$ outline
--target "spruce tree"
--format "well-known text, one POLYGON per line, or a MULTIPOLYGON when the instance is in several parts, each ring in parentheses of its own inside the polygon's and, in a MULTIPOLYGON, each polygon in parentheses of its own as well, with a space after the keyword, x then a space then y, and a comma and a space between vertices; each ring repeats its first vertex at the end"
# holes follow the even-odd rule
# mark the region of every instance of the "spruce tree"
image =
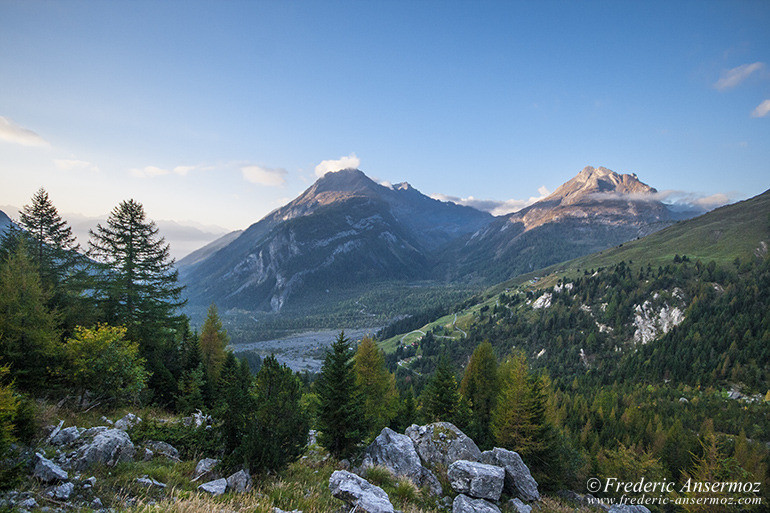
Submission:
POLYGON ((302 385, 298 377, 285 365, 280 365, 274 356, 268 356, 262 361, 262 366, 255 379, 253 390, 256 402, 257 444, 251 452, 249 468, 253 471, 258 469, 279 470, 299 457, 307 441, 308 429, 307 417, 300 405, 302 385))
POLYGON ((315 384, 319 400, 318 423, 320 431, 318 441, 336 457, 345 457, 363 439, 365 432, 361 396, 355 382, 355 373, 352 360, 353 354, 349 340, 341 332, 327 353, 319 378, 315 384))
POLYGON ((96 276, 98 300, 107 323, 124 325, 127 330, 127 338, 139 343, 141 355, 148 363, 148 369, 152 372, 150 387, 156 392, 156 400, 163 402, 173 401, 176 394, 176 383, 180 370, 177 334, 184 328, 185 318, 176 312, 185 303, 180 298, 182 287, 177 285, 178 276, 165 239, 159 236, 155 223, 147 219, 143 206, 134 200, 122 201, 113 209, 105 225, 99 224, 91 233, 89 255, 102 264, 96 276))
POLYGON ((468 434, 482 448, 491 448, 494 442, 490 427, 492 412, 496 403, 498 388, 498 363, 491 344, 487 341, 481 344, 475 349, 467 366, 460 387, 460 393, 469 402, 472 415, 468 434))
POLYGON ((370 337, 365 337, 360 343, 356 351, 354 358, 356 378, 356 383, 362 393, 364 402, 364 416, 368 435, 373 438, 388 424, 395 414, 397 395, 394 376, 386 369, 384 357, 382 352, 370 337))
POLYGON ((422 414, 428 422, 442 421, 455 422, 460 408, 461 397, 458 391, 457 381, 451 364, 447 356, 443 355, 440 359, 435 372, 428 382, 422 394, 422 414))
POLYGON ((215 411, 215 415, 223 420, 219 428, 223 439, 225 452, 225 465, 233 468, 240 465, 247 465, 249 460, 249 447, 254 446, 258 443, 256 439, 257 432, 254 414, 256 407, 256 401, 250 390, 253 380, 247 365, 241 364, 232 352, 228 352, 222 367, 219 385, 219 395, 221 399, 215 411))

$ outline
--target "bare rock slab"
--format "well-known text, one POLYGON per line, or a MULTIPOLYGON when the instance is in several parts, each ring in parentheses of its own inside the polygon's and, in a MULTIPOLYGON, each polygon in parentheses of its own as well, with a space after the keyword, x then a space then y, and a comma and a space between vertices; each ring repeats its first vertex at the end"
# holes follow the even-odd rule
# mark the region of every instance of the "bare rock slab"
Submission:
POLYGON ((483 499, 474 499, 460 493, 455 499, 452 506, 452 513, 501 513, 501 510, 494 504, 483 499))
POLYGON ((505 471, 505 492, 513 496, 516 496, 527 502, 536 501, 540 500, 540 495, 538 489, 538 484, 532 476, 528 468, 518 453, 500 448, 494 448, 493 450, 482 453, 481 462, 502 467, 505 471))
POLYGON ((107 429, 98 433, 91 442, 80 447, 70 465, 73 469, 82 470, 94 464, 104 464, 108 466, 112 466, 121 461, 130 461, 134 456, 136 451, 130 438, 125 431, 118 429, 107 429))
POLYGON ((424 465, 428 466, 443 465, 448 466, 457 460, 480 461, 481 452, 473 440, 452 424, 447 422, 437 422, 423 426, 412 425, 407 429, 405 434, 411 438, 424 465))
POLYGON ((366 468, 379 465, 384 467, 391 471, 394 475, 406 477, 419 487, 427 486, 433 495, 442 495, 442 487, 435 475, 431 471, 424 467, 411 438, 405 435, 399 434, 386 426, 367 449, 364 456, 362 467, 366 468))
POLYGON ((246 492, 252 488, 252 478, 245 470, 241 470, 226 478, 227 486, 228 490, 238 493, 246 492))
POLYGON ((379 487, 372 484, 360 477, 350 472, 342 470, 338 470, 333 473, 330 478, 329 483, 330 490, 333 496, 346 502, 350 505, 356 507, 356 511, 371 513, 394 513, 394 509, 386 492, 379 487))
POLYGON ((227 481, 224 477, 216 480, 207 482, 202 484, 198 486, 198 490, 209 493, 214 496, 218 496, 224 494, 227 489, 227 481))
POLYGON ((450 465, 447 474, 453 489, 459 493, 467 495, 475 498, 485 499, 496 501, 500 498, 503 488, 505 476, 505 470, 500 467, 492 465, 464 460, 458 460, 450 465))
POLYGON ((53 462, 47 459, 42 454, 38 453, 36 455, 37 461, 34 470, 33 477, 34 477, 45 483, 51 483, 59 481, 66 481, 68 478, 68 473, 53 462))

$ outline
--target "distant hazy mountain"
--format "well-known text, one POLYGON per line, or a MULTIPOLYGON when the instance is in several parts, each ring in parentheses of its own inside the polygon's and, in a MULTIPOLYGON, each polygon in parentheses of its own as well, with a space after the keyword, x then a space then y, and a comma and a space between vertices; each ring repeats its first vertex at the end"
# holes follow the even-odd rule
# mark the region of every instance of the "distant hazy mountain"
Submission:
POLYGON ((349 169, 327 174, 292 202, 274 211, 247 229, 231 242, 218 249, 179 261, 180 274, 192 304, 207 304, 214 301, 222 307, 234 307, 250 310, 278 311, 294 297, 362 284, 391 280, 423 279, 431 274, 434 252, 453 240, 476 231, 491 221, 493 216, 474 209, 431 199, 405 183, 388 187, 375 183, 359 170, 349 169))
POLYGON ((656 190, 640 181, 635 174, 619 174, 605 168, 586 167, 575 177, 562 185, 549 196, 517 212, 499 217, 480 231, 454 244, 451 250, 446 252, 441 266, 452 279, 464 279, 475 278, 490 282, 500 281, 532 270, 604 249, 652 233, 673 223, 674 219, 668 207, 656 199, 656 190))
POLYGON ((0 211, 0 236, 1 236, 5 233, 8 228, 12 223, 11 219, 9 217, 6 213, 1 210, 0 211))

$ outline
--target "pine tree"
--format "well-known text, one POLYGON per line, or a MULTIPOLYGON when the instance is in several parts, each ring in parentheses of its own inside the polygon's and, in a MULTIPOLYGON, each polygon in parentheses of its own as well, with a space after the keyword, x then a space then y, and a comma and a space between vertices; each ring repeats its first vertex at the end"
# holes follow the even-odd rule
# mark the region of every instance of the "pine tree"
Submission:
POLYGON ((448 357, 445 355, 440 358, 435 372, 428 382, 422 394, 422 414, 428 422, 442 421, 455 422, 459 409, 461 398, 454 372, 448 357))
POLYGON ((363 438, 366 431, 363 416, 361 395, 356 385, 352 358, 353 356, 349 340, 341 332, 327 353, 318 379, 315 384, 319 400, 318 423, 320 431, 318 441, 336 457, 347 456, 351 451, 363 438))
POLYGON ((251 452, 249 469, 253 471, 258 469, 279 470, 299 457, 307 441, 308 423, 306 415, 300 405, 301 394, 301 382, 287 366, 279 364, 274 356, 268 356, 262 361, 262 366, 255 379, 254 390, 256 405, 257 444, 251 452))
POLYGON ((30 391, 41 391, 51 387, 50 378, 60 356, 59 335, 56 329, 57 317, 45 306, 50 296, 43 290, 37 270, 30 260, 24 242, 0 264, 0 364, 9 364, 12 377, 20 389, 30 391))
POLYGON ((491 448, 494 442, 490 426, 492 413, 495 405, 498 391, 498 364, 492 346, 489 342, 484 342, 475 349, 467 366, 460 387, 460 392, 469 403, 472 412, 469 432, 469 436, 476 441, 481 448, 491 448))
POLYGON ((127 330, 127 338, 139 343, 141 355, 147 362, 152 375, 150 384, 159 402, 170 402, 174 400, 179 370, 179 356, 177 335, 184 329, 185 318, 176 312, 184 303, 180 298, 182 287, 177 285, 178 275, 165 240, 159 234, 154 222, 147 220, 142 204, 128 199, 113 209, 105 225, 99 224, 91 233, 89 255, 103 265, 97 274, 97 291, 102 312, 108 323, 123 325, 127 330))
POLYGON ((362 393, 364 402, 364 416, 367 430, 370 437, 376 436, 389 422, 395 414, 397 395, 394 375, 387 371, 383 354, 370 337, 365 337, 360 343, 356 351, 354 358, 356 378, 356 384, 362 393))
POLYGON ((221 368, 226 356, 226 349, 229 339, 226 331, 223 327, 216 305, 212 303, 208 310, 207 317, 203 325, 199 339, 199 343, 202 361, 206 370, 207 376, 210 382, 214 384, 218 380, 221 368))

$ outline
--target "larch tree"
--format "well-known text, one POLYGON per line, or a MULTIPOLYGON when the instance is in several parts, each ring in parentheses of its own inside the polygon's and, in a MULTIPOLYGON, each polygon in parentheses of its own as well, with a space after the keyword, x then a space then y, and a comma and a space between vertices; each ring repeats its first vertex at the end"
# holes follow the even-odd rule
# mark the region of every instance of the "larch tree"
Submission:
POLYGON ((229 339, 226 331, 218 314, 218 310, 215 304, 211 303, 199 339, 200 354, 208 379, 211 384, 215 384, 219 378, 222 365, 226 357, 226 349, 229 339))
POLYGON ((341 332, 327 353, 318 379, 315 384, 319 400, 317 419, 320 430, 319 442, 335 456, 339 457, 348 455, 363 438, 366 431, 363 415, 361 394, 356 385, 352 350, 348 339, 341 332))
POLYGON ((397 396, 394 377, 386 368, 383 354, 370 337, 365 337, 360 343, 354 356, 354 365, 356 377, 356 383, 363 396, 364 406, 364 415, 369 436, 376 436, 382 428, 386 426, 395 415, 397 396))

